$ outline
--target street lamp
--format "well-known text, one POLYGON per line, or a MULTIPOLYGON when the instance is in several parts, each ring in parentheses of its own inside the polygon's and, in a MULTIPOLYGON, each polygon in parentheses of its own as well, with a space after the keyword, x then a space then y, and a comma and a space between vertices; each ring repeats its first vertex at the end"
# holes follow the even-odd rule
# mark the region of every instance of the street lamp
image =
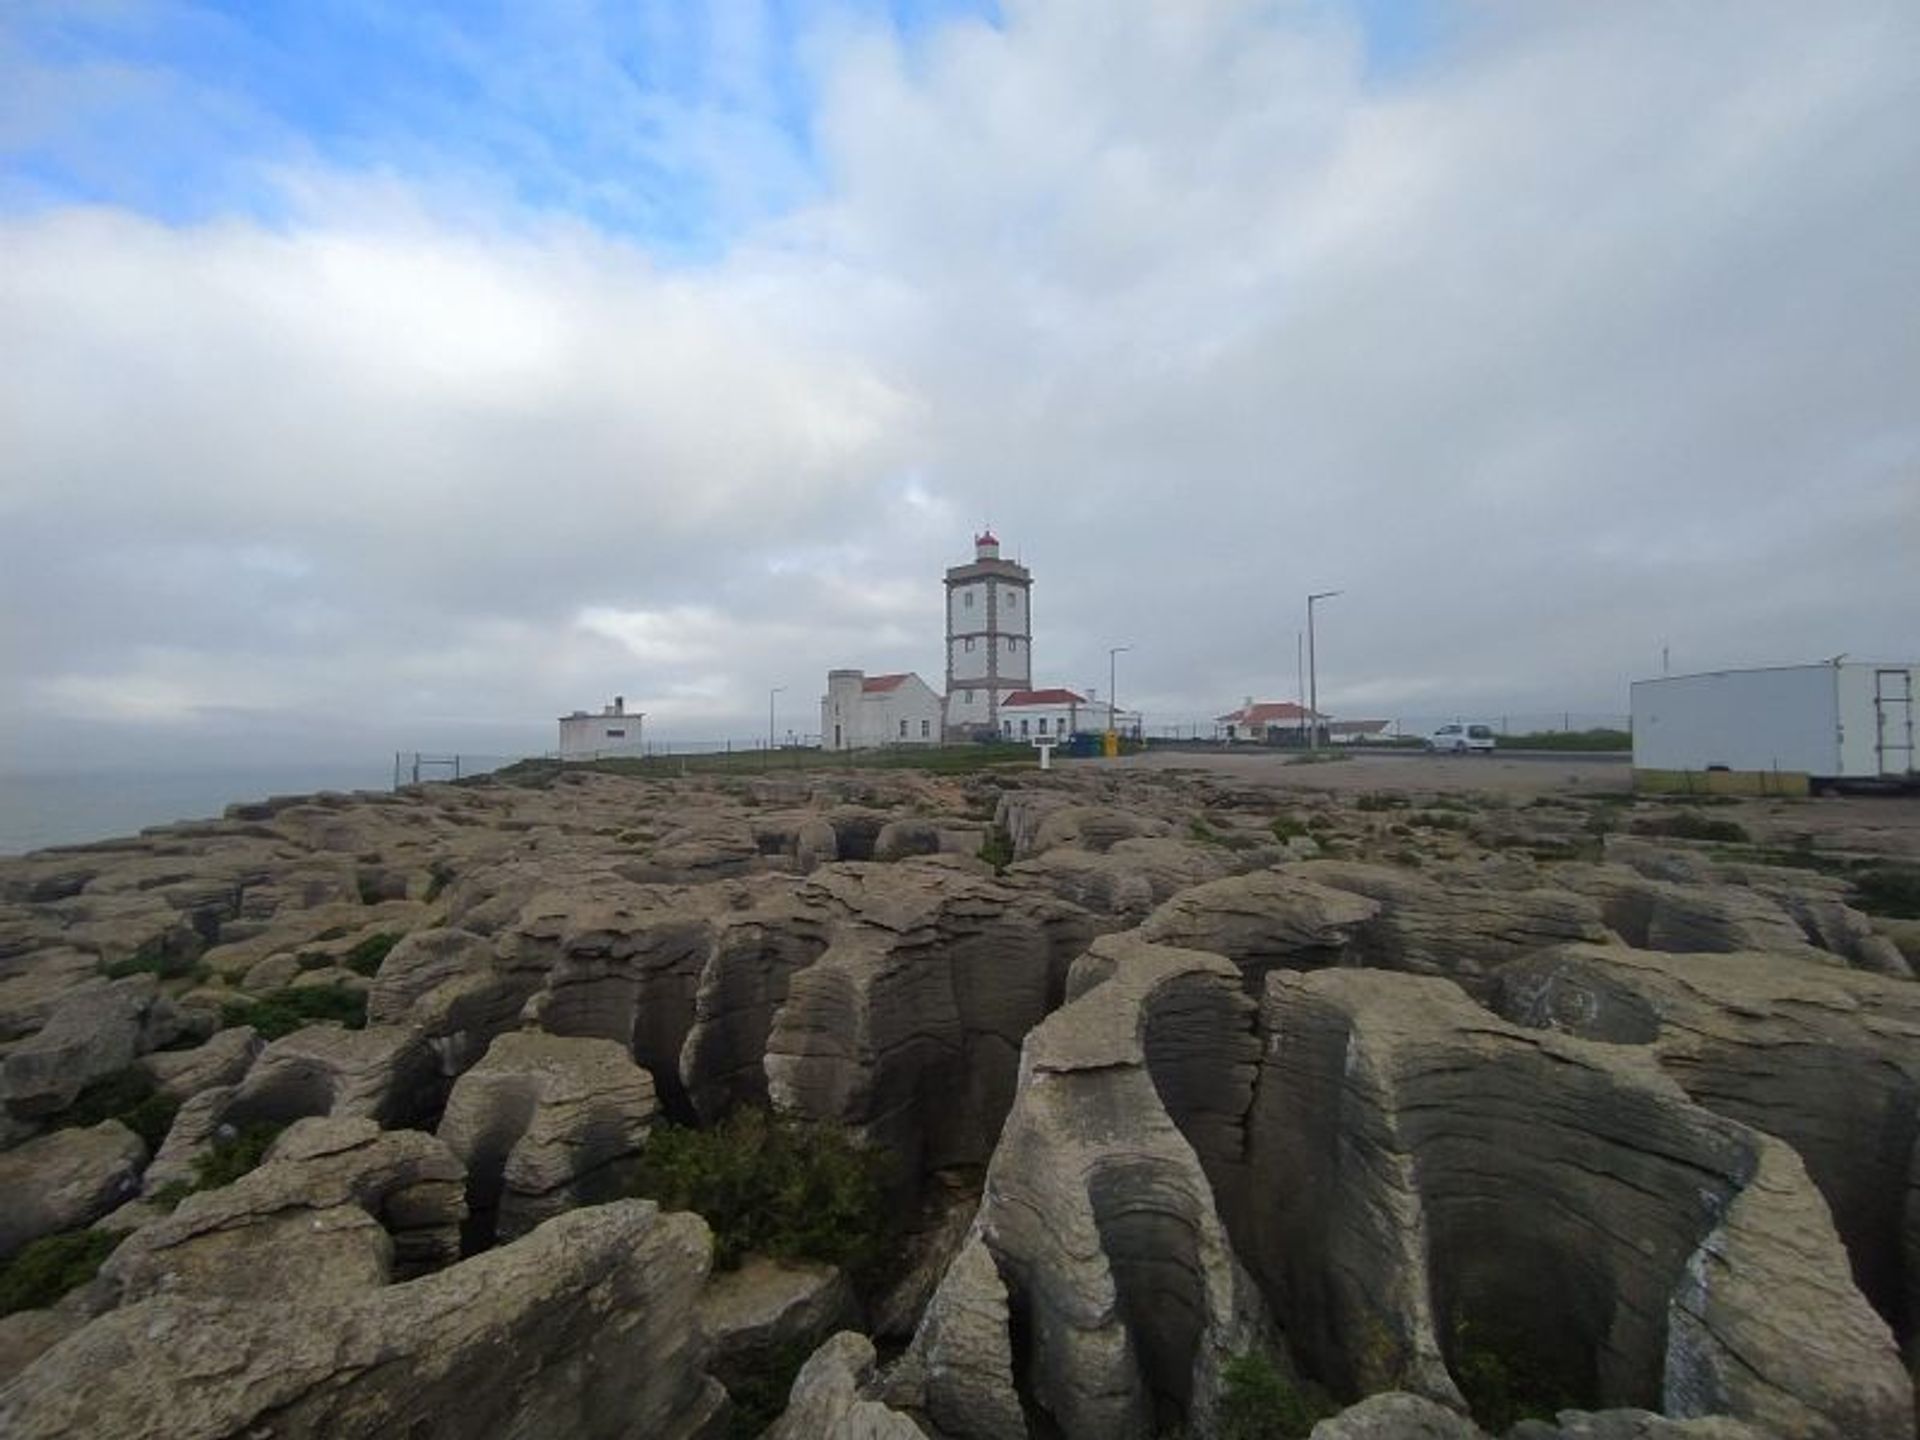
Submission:
POLYGON ((1109 734, 1116 734, 1118 727, 1117 695, 1115 682, 1116 676, 1116 658, 1119 653, 1125 653, 1131 651, 1132 646, 1119 646, 1109 648, 1109 734))
POLYGON ((775 747, 775 697, 787 688, 783 686, 771 687, 769 692, 768 729, 768 750, 771 754, 775 747))
POLYGON ((1312 741, 1310 748, 1315 751, 1319 749, 1321 730, 1317 705, 1317 678, 1315 649, 1314 606, 1318 601, 1339 596, 1345 592, 1337 591, 1311 593, 1307 598, 1307 619, 1308 677, 1309 683, 1308 722, 1311 727, 1312 741))

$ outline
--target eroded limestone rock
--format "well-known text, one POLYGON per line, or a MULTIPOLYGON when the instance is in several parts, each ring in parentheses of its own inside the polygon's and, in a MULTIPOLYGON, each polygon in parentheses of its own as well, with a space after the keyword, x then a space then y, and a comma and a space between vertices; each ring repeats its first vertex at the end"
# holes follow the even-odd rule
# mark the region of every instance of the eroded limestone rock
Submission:
POLYGON ((652 1079, 613 1041, 517 1032, 498 1036, 484 1058, 456 1081, 437 1134, 466 1168, 472 1245, 514 1239, 561 1211, 618 1197, 657 1111, 652 1079))

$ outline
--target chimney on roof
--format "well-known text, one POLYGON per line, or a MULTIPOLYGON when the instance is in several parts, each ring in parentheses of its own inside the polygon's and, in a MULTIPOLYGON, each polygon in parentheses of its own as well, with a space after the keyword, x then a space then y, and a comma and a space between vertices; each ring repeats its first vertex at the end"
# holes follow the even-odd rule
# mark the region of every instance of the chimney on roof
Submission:
POLYGON ((613 714, 616 716, 624 716, 624 696, 616 695, 613 701, 613 714))

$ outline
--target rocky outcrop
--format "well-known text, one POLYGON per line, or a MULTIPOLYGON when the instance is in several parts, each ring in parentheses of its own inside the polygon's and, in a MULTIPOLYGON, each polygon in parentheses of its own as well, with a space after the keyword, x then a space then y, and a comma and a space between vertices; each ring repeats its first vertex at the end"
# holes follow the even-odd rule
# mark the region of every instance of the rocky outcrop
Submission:
POLYGON ((833 1336, 810 1356, 794 1381, 786 1410, 761 1440, 924 1440, 924 1433, 911 1419, 862 1393, 874 1384, 876 1356, 871 1342, 857 1333, 846 1331, 833 1336))
POLYGON ((511 1240, 566 1209, 616 1198, 624 1189, 657 1110, 651 1077, 616 1042, 519 1032, 499 1036, 481 1061, 457 1080, 437 1133, 466 1170, 470 1250, 498 1239, 511 1240))
POLYGON ((146 1159, 146 1148, 137 1136, 114 1120, 86 1129, 60 1129, 0 1154, 0 1250, 1 1260, 35 1240, 54 1233, 86 1226, 137 1193, 139 1171, 146 1159))
POLYGON ((1243 868, 1234 852, 1219 847, 1166 838, 1121 840, 1101 853, 1061 846, 1010 867, 1010 880, 1039 885, 1084 910, 1127 924, 1137 924, 1156 908, 1186 888, 1226 877, 1243 868))
POLYGON ((253 1027, 245 1026, 221 1030, 201 1046, 185 1050, 154 1052, 143 1057, 140 1064, 162 1094, 181 1101, 210 1087, 239 1084, 265 1045, 253 1027))
POLYGON ((716 1356, 711 1373, 730 1389, 775 1364, 782 1352, 810 1352, 836 1331, 859 1324, 859 1308, 847 1278, 837 1267, 815 1262, 780 1260, 749 1254, 737 1269, 715 1274, 700 1301, 699 1323, 714 1344, 716 1356))
POLYGON ((165 1293, 109 1312, 46 1352, 0 1394, 0 1431, 19 1440, 93 1433, 137 1440, 250 1433, 261 1425, 290 1440, 361 1437, 566 1436, 676 1440, 703 1434, 725 1400, 704 1371, 708 1342, 689 1319, 705 1276, 709 1238, 697 1216, 660 1214, 650 1202, 625 1201, 563 1215, 522 1240, 405 1285, 311 1286, 246 1296, 165 1293))
POLYGON ((84 985, 52 1007, 42 1028, 11 1046, 0 1063, 0 1098, 16 1117, 29 1118, 54 1114, 68 1107, 87 1085, 124 1069, 138 1056, 190 1033, 194 1023, 161 994, 152 977, 137 976, 98 985, 84 985))
POLYGON ((1423 1397, 1399 1392, 1388 1392, 1372 1396, 1313 1427, 1308 1440, 1484 1440, 1485 1432, 1454 1411, 1423 1397))
POLYGON ((1175 947, 1202 950, 1226 956, 1239 966, 1250 994, 1260 994, 1266 974, 1275 968, 1312 969, 1352 962, 1356 937, 1381 915, 1382 903, 1351 891, 1326 887, 1287 872, 1262 871, 1187 888, 1148 917, 1140 928, 1140 938, 1175 947))
POLYGON ((1347 963, 1454 978, 1473 990, 1500 965, 1543 948, 1576 941, 1600 942, 1610 938, 1595 900, 1560 889, 1493 884, 1465 869, 1427 874, 1344 861, 1312 861, 1285 867, 1281 873, 1371 899, 1380 906, 1376 917, 1355 931, 1347 963))
POLYGON ((114 1295, 126 1304, 163 1293, 248 1299, 362 1288, 439 1269, 458 1257, 465 1174, 457 1159, 434 1137, 413 1131, 382 1131, 369 1119, 304 1119, 278 1138, 259 1167, 224 1187, 187 1196, 173 1213, 134 1232, 103 1266, 102 1275, 114 1295))
POLYGON ((1617 947, 1579 946, 1557 950, 1512 965, 1500 974, 1496 1003, 1502 1014, 1520 1023, 1619 1044, 1643 1045, 1696 1102, 1791 1143, 1828 1204, 1862 1290, 1909 1348, 1919 1319, 1912 1305, 1916 1258, 1905 1239, 1904 1198, 1910 1157, 1920 1135, 1920 989, 1907 982, 1805 963, 1783 954, 1663 955, 1617 947))
POLYGON ((1270 1040, 1250 1121, 1250 1173, 1255 1192, 1276 1200, 1243 1245, 1290 1337, 1318 1374, 1345 1393, 1397 1387, 1449 1403, 1478 1349, 1544 1377, 1573 1403, 1643 1406, 1681 1417, 1721 1413, 1800 1436, 1905 1436, 1913 1423, 1913 1395, 1885 1326, 1854 1287, 1825 1207, 1794 1153, 1775 1139, 1694 1105, 1640 1053, 1502 1024, 1445 982, 1359 970, 1270 976, 1261 1022, 1270 1040))
POLYGON ((853 1126, 898 1157, 906 1179, 950 1166, 985 1163, 1012 1098, 1021 1037, 1062 998, 1069 958, 1083 947, 1092 927, 1083 913, 1046 895, 1018 891, 985 877, 919 864, 889 866, 845 863, 820 870, 802 884, 799 895, 829 943, 809 964, 792 972, 761 1049, 768 1096, 783 1113, 853 1126))
POLYGON ((1013 1435, 1023 1396, 1069 1435, 1148 1436, 1173 1423, 1210 1424, 1227 1358, 1274 1343, 1262 1298, 1233 1255, 1198 1149, 1227 1149, 1216 1115, 1235 1103, 1226 1093, 1248 1082, 1259 1050, 1238 971, 1219 957, 1170 949, 1118 934, 1095 942, 1111 966, 1106 981, 1047 1018, 1027 1036, 1018 1095, 990 1165, 974 1235, 929 1307, 911 1353, 924 1387, 921 1405, 943 1430, 965 1437, 1013 1435), (1191 1144, 1173 1115, 1185 1114, 1202 1140, 1191 1144), (1211 1074, 1206 1057, 1218 1055, 1225 1043, 1224 1076, 1211 1074))
POLYGON ((315 1024, 266 1045, 220 1116, 224 1123, 239 1126, 256 1123, 285 1124, 307 1116, 368 1117, 389 1128, 428 1122, 438 1114, 446 1089, 423 1035, 411 1027, 375 1026, 359 1030, 315 1024))

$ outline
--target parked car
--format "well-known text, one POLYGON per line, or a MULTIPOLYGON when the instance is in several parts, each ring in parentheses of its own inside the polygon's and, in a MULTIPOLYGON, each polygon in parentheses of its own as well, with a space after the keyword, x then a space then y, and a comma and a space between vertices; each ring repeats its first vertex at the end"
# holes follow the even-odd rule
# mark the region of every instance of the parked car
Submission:
POLYGON ((1456 724, 1442 725, 1425 738, 1425 748, 1431 752, 1461 754, 1483 752, 1491 753, 1495 748, 1495 733, 1491 727, 1483 724, 1456 724))

